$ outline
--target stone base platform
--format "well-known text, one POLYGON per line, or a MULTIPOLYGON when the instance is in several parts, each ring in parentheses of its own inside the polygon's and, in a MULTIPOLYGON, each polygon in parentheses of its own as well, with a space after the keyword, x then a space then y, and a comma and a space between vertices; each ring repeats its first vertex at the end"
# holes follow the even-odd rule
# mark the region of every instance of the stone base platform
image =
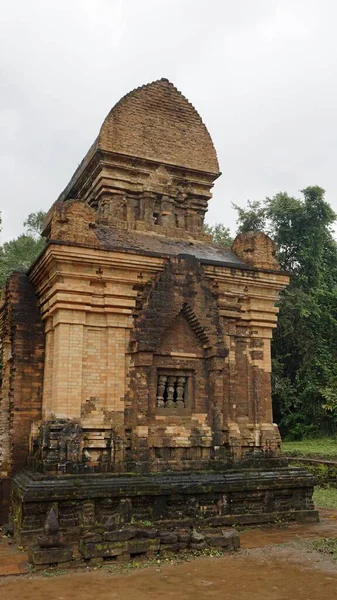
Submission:
POLYGON ((53 476, 24 471, 15 476, 12 483, 11 519, 15 540, 21 544, 35 543, 41 533, 48 512, 52 507, 57 515, 64 540, 75 545, 89 533, 102 533, 119 529, 131 525, 159 528, 169 530, 192 528, 201 529, 248 524, 271 523, 279 520, 310 522, 318 521, 318 513, 314 508, 312 498, 314 479, 305 469, 288 467, 283 460, 270 459, 257 462, 257 468, 245 468, 219 471, 199 472, 171 472, 148 475, 130 474, 93 474, 53 476))

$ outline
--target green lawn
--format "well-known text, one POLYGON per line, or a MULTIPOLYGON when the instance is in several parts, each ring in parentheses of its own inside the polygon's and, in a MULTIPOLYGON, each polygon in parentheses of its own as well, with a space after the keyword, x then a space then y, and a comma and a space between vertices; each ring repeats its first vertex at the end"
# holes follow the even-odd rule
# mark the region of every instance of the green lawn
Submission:
POLYGON ((337 438, 333 437, 325 437, 323 438, 309 439, 301 441, 285 442, 282 445, 282 450, 285 455, 299 457, 318 458, 337 461, 337 438))
POLYGON ((313 498, 316 507, 321 508, 330 508, 337 509, 337 489, 330 487, 320 487, 316 486, 314 491, 313 498))
MULTIPOLYGON (((286 442, 282 443, 282 452, 286 455, 299 458, 304 457, 331 460, 337 460, 337 437, 322 437, 324 438, 307 439, 302 441, 286 442)), ((337 509, 337 490, 334 486, 337 479, 336 474, 336 467, 332 465, 330 466, 322 464, 304 466, 315 475, 319 484, 315 488, 313 498, 316 507, 321 508, 326 508, 337 509)))

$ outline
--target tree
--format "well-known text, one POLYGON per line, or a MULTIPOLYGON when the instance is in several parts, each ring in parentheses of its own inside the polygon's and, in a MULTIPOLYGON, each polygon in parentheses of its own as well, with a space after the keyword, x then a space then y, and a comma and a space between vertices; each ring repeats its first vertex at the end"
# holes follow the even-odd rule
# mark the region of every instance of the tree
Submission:
POLYGON ((229 228, 220 223, 217 223, 213 226, 205 224, 204 229, 205 233, 211 235, 214 243, 221 245, 225 247, 229 247, 233 244, 233 239, 229 228))
POLYGON ((23 224, 26 229, 26 233, 34 237, 40 237, 41 235, 44 219, 45 221, 46 214, 44 211, 40 210, 34 213, 30 213, 26 219, 23 224))
POLYGON ((0 248, 0 288, 4 286, 7 278, 13 270, 27 270, 43 249, 45 242, 39 233, 40 232, 45 215, 41 210, 36 213, 31 213, 23 223, 26 228, 26 232, 17 238, 4 243, 0 248))
POLYGON ((303 198, 293 198, 283 191, 262 202, 248 203, 248 208, 238 208, 238 221, 239 231, 261 228, 273 238, 278 248, 278 259, 282 268, 291 274, 290 286, 281 294, 279 305, 279 319, 272 346, 273 370, 273 395, 274 413, 283 433, 297 437, 323 431, 337 431, 337 245, 332 233, 332 226, 336 219, 336 215, 324 198, 324 190, 316 185, 302 190, 303 198))
POLYGON ((237 210, 238 214, 238 232, 259 231, 264 231, 266 228, 266 206, 259 201, 253 201, 247 200, 247 208, 243 208, 233 203, 233 207, 237 210))

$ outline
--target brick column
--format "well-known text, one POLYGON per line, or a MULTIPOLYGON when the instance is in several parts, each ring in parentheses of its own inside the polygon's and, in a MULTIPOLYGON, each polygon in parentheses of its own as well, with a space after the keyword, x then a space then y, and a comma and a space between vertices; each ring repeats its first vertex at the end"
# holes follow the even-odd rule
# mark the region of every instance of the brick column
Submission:
POLYGON ((52 394, 51 398, 46 398, 46 404, 50 413, 54 415, 58 418, 80 419, 81 413, 82 387, 83 342, 83 323, 78 322, 84 319, 84 314, 80 311, 72 311, 71 316, 74 322, 61 322, 62 314, 58 315, 57 322, 54 328, 52 394))
POLYGON ((45 332, 46 336, 45 340, 45 355, 44 378, 43 394, 42 413, 42 419, 48 419, 52 415, 53 411, 52 403, 53 393, 53 371, 54 349, 54 332, 52 324, 52 318, 48 318, 45 325, 45 332))

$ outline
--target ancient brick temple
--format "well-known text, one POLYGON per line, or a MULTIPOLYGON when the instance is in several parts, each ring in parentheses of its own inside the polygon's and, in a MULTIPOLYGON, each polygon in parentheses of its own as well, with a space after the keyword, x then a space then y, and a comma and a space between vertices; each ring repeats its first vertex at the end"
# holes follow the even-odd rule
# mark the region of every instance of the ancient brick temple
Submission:
POLYGON ((263 233, 240 234, 230 250, 214 245, 204 231, 204 219, 214 182, 220 174, 217 156, 208 131, 193 106, 168 80, 162 79, 132 91, 119 101, 108 114, 96 139, 66 187, 47 215, 44 231, 47 246, 27 274, 14 273, 7 282, 1 305, 2 377, 0 408, 0 468, 4 500, 12 480, 11 516, 17 537, 28 539, 40 531, 49 508, 56 510, 62 528, 79 538, 89 527, 124 523, 133 520, 206 519, 219 524, 273 520, 280 517, 316 519, 312 501, 313 480, 304 470, 290 469, 279 455, 280 437, 272 416, 270 342, 276 323, 278 294, 289 281, 276 262, 273 242, 263 233))

